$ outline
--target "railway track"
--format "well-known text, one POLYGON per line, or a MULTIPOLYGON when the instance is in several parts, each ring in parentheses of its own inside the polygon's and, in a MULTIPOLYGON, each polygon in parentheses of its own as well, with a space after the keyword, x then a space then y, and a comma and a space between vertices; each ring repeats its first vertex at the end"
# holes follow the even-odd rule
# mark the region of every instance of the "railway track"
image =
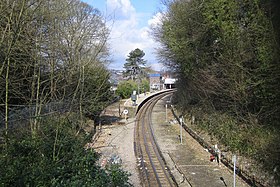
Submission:
POLYGON ((134 140, 135 154, 137 158, 138 163, 138 167, 142 184, 142 186, 154 187, 155 186, 178 186, 171 175, 158 146, 155 139, 152 128, 152 121, 151 117, 153 108, 157 101, 166 96, 173 93, 169 92, 164 92, 153 97, 148 100, 140 109, 136 117, 136 123, 134 140))

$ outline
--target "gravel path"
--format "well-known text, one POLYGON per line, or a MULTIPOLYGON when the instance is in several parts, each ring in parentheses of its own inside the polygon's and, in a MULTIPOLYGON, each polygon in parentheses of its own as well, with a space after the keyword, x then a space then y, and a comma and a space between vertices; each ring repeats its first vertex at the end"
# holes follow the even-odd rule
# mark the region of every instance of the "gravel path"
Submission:
MULTIPOLYGON (((134 139, 134 118, 128 118, 127 120, 123 119, 117 122, 110 123, 110 125, 106 124, 102 125, 102 128, 98 138, 93 147, 97 152, 101 153, 101 157, 100 162, 101 165, 105 165, 107 160, 113 157, 119 157, 122 161, 122 165, 123 169, 131 174, 130 179, 130 183, 136 187, 140 187, 140 180, 138 174, 136 163, 136 158, 134 152, 134 147, 133 143, 134 139)), ((110 115, 114 120, 116 118, 115 114, 119 114, 118 113, 119 108, 113 105, 106 109, 106 112, 103 114, 107 119, 110 115)), ((123 111, 124 107, 122 106, 121 110, 123 111)))

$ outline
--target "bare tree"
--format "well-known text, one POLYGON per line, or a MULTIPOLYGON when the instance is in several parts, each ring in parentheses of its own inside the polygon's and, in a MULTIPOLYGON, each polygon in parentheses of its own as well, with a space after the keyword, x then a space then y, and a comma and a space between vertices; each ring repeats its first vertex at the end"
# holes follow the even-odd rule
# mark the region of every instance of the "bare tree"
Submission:
MULTIPOLYGON (((94 67, 107 69, 101 65, 108 54, 107 42, 109 33, 100 12, 87 4, 76 0, 36 1, 24 0, 19 3, 15 1, 4 1, 0 8, 0 12, 2 23, 0 26, 0 43, 1 47, 0 60, 2 61, 0 69, 1 80, 0 84, 1 90, 0 106, 1 112, 5 114, 5 128, 8 129, 9 111, 21 106, 29 108, 30 128, 34 134, 39 127, 40 117, 46 113, 42 113, 44 108, 49 108, 55 102, 70 103, 68 105, 73 112, 79 111, 81 124, 83 127, 83 119, 85 111, 89 112, 89 110, 84 108, 85 98, 89 98, 85 95, 85 89, 89 95, 89 87, 94 95, 93 97, 104 97, 104 91, 99 93, 100 87, 108 89, 107 83, 98 85, 86 85, 88 77, 92 75, 91 71, 97 74, 101 72, 106 74, 99 76, 103 78, 104 83, 108 81, 108 77, 106 71, 95 72, 94 67), (96 93, 94 89, 98 89, 96 93)), ((101 101, 93 99, 92 102, 101 101)))

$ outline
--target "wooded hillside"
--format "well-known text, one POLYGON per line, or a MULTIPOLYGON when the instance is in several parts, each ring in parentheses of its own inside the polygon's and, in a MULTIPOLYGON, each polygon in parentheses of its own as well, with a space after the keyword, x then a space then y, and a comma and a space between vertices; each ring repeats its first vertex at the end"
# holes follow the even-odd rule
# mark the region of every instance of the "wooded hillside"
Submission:
POLYGON ((162 22, 158 27, 154 28, 154 36, 161 45, 158 55, 163 62, 177 73, 179 80, 177 86, 178 90, 176 100, 179 107, 187 114, 195 115, 200 129, 206 130, 232 151, 249 156, 259 161, 267 171, 274 173, 275 177, 279 179, 280 155, 279 151, 280 113, 280 52, 279 47, 280 37, 279 22, 280 18, 279 11, 279 2, 272 0, 243 0, 239 1, 221 0, 170 0, 165 2, 168 11, 163 13, 162 22))
POLYGON ((112 100, 112 94, 110 90, 109 72, 106 68, 109 53, 107 43, 109 34, 105 19, 98 10, 78 0, 1 0, 0 5, 0 133, 0 186, 129 186, 127 173, 122 171, 117 165, 103 169, 97 163, 99 155, 90 149, 86 151, 85 146, 91 139, 94 130, 85 133, 86 119, 91 119, 91 126, 94 126, 100 113, 112 100))
POLYGON ((36 125, 40 116, 64 111, 79 111, 82 123, 84 114, 95 118, 110 99, 109 73, 105 67, 107 55, 108 57, 107 42, 109 33, 105 25, 105 21, 99 11, 88 5, 79 1, 66 1, 62 0, 54 1, 34 1, 24 0, 22 1, 2 1, 0 7, 1 21, 0 30, 1 44, 0 59, 1 60, 0 83, 1 113, 7 130, 11 120, 16 121, 14 113, 22 113, 22 110, 27 110, 25 117, 32 118, 31 129, 36 130, 36 125))

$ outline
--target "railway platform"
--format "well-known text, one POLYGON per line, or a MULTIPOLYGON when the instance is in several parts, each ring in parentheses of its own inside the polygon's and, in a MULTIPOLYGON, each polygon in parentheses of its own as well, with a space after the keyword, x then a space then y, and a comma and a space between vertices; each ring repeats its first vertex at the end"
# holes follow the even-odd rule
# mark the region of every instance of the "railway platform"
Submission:
MULTIPOLYGON (((182 143, 181 145, 178 136, 180 133, 180 125, 176 121, 170 109, 166 110, 166 102, 171 98, 166 98, 158 101, 152 112, 153 131, 157 142, 163 155, 169 169, 180 187, 210 187, 229 187, 233 186, 233 172, 224 166, 218 164, 209 160, 210 154, 186 132, 183 130, 182 143)), ((133 141, 135 126, 135 116, 134 116, 137 106, 134 106, 130 98, 121 102, 121 106, 118 104, 110 106, 106 111, 105 115, 113 117, 119 117, 119 110, 123 111, 127 108, 130 111, 128 119, 120 118, 120 121, 103 126, 99 137, 94 145, 94 148, 103 155, 103 158, 110 158, 113 156, 118 156, 122 161, 122 167, 131 174, 130 180, 133 186, 140 187, 141 185, 138 171, 137 160, 134 153, 134 146, 133 141)), ((146 98, 152 95, 153 93, 140 94, 136 102, 138 105, 146 98)), ((236 183, 236 187, 247 187, 247 184, 237 177, 236 183)))
MULTIPOLYGON (((218 187, 233 186, 233 172, 223 165, 223 164, 215 162, 211 162, 209 158, 210 158, 211 154, 206 150, 184 130, 182 134, 182 144, 180 141, 180 126, 174 117, 170 109, 167 110, 167 116, 165 111, 166 102, 168 98, 164 100, 160 100, 155 106, 153 110, 152 120, 154 133, 158 144, 164 157, 171 172, 175 178, 179 186, 204 187, 218 187)), ((249 187, 246 183, 236 176, 236 187, 249 187)))

